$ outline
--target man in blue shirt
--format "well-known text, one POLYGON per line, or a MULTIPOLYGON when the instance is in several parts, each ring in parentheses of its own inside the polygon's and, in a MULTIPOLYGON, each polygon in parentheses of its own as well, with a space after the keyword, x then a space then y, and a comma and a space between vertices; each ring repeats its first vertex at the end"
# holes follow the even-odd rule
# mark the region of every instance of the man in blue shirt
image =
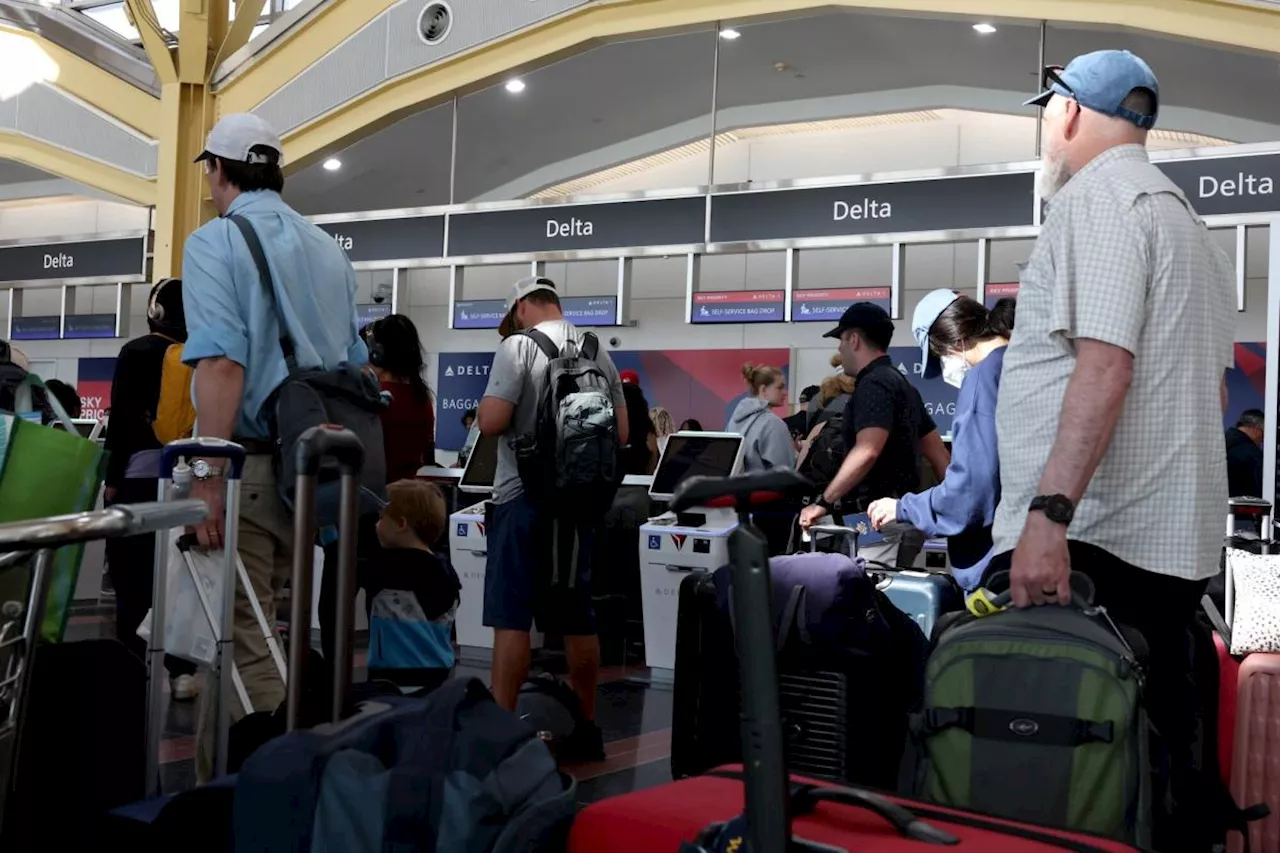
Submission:
MULTIPOLYGON (((291 339, 297 368, 335 369, 343 362, 365 364, 368 352, 357 332, 355 305, 356 278, 347 257, 334 241, 283 202, 282 141, 266 122, 252 114, 232 114, 217 122, 198 161, 204 163, 212 200, 220 216, 189 235, 184 252, 184 295, 189 336, 182 357, 196 368, 193 384, 198 436, 232 439, 244 445, 249 454, 243 472, 238 551, 265 616, 274 631, 276 594, 290 573, 293 549, 291 516, 278 494, 272 463, 272 437, 268 419, 270 397, 289 373, 280 344, 282 330, 291 339), (274 294, 268 294, 242 234, 226 216, 243 216, 259 235, 274 283, 274 294)), ((236 587, 235 661, 253 709, 273 711, 284 699, 284 687, 243 589, 236 587)), ((221 459, 194 459, 192 496, 207 501, 209 518, 195 530, 202 545, 218 549, 224 542, 225 487, 221 459)), ((197 741, 197 775, 202 781, 212 777, 217 682, 212 680, 202 702, 197 741)), ((233 697, 232 720, 245 711, 233 697)))

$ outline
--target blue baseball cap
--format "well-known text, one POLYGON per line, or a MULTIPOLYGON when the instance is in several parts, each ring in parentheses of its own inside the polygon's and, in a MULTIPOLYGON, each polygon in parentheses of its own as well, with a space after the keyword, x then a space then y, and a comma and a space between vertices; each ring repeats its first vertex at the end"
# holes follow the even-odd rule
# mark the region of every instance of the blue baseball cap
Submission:
POLYGON ((1157 77, 1146 62, 1129 51, 1119 50, 1101 50, 1075 57, 1065 68, 1051 66, 1044 69, 1045 91, 1024 104, 1044 107, 1054 95, 1076 100, 1080 105, 1102 114, 1126 119, 1141 128, 1148 129, 1154 126, 1158 112, 1159 92, 1157 77), (1134 89, 1146 89, 1152 93, 1156 110, 1150 115, 1142 115, 1121 106, 1124 100, 1134 89))
POLYGON ((912 332, 921 348, 921 362, 924 366, 922 378, 929 379, 935 378, 941 374, 941 363, 937 356, 930 352, 929 335, 932 325, 948 307, 963 295, 949 289, 940 289, 929 292, 917 305, 912 318, 912 332))

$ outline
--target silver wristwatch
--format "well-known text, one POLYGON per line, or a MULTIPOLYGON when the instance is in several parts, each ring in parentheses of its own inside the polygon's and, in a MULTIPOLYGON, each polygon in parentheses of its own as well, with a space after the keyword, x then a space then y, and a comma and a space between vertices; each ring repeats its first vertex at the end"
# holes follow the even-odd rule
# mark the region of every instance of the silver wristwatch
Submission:
POLYGON ((193 478, 198 481, 205 481, 223 476, 223 469, 209 464, 206 460, 198 459, 191 464, 191 473, 193 478))

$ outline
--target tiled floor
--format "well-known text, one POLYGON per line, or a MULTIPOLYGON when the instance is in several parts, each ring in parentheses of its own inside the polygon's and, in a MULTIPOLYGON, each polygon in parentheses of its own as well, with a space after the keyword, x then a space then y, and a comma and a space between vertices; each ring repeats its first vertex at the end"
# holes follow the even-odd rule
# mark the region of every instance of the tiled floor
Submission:
MULTIPOLYGON (((669 764, 672 697, 669 685, 650 685, 644 668, 609 667, 602 671, 597 720, 605 735, 607 759, 602 762, 564 766, 579 782, 579 801, 584 804, 671 780, 669 764)), ((165 736, 161 751, 163 782, 165 792, 175 792, 195 786, 194 755, 197 702, 168 702, 165 736)), ((69 620, 67 641, 114 636, 114 619, 102 608, 79 609, 69 620)), ((474 676, 488 682, 488 670, 460 663, 456 675, 474 676)), ((355 679, 364 678, 364 648, 357 651, 355 679)), ((553 659, 548 668, 556 667, 553 659)))

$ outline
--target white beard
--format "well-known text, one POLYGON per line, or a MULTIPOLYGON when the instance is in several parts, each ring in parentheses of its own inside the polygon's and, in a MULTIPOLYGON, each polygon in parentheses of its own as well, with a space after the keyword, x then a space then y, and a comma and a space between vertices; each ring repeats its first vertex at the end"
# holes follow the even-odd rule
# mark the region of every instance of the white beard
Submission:
POLYGON ((1042 158, 1041 167, 1038 178, 1038 187, 1041 198, 1048 201, 1067 184, 1071 177, 1065 158, 1059 158, 1045 152, 1042 158))

